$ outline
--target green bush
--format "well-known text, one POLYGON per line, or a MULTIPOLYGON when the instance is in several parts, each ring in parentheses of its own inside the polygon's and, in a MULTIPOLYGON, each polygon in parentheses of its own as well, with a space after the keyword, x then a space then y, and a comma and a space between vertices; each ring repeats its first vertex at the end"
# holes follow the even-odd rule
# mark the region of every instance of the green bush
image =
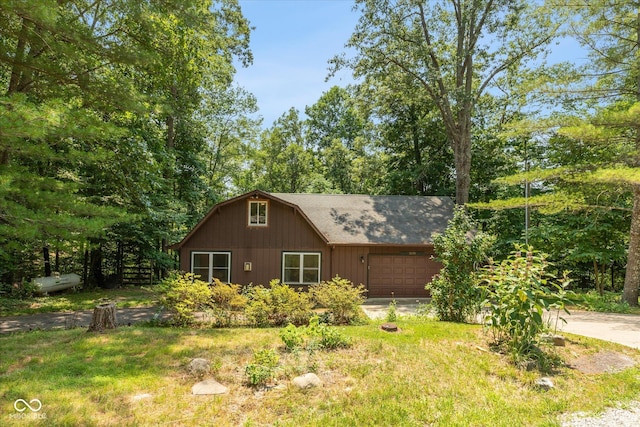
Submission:
POLYGON ((329 281, 324 281, 319 284, 310 286, 309 291, 313 298, 319 305, 328 309, 331 315, 332 323, 337 324, 351 324, 356 323, 364 319, 365 317, 360 306, 367 298, 363 295, 367 292, 363 285, 354 286, 351 281, 336 276, 329 281))
POLYGON ((269 289, 262 286, 253 287, 248 293, 248 300, 245 311, 246 317, 250 323, 256 326, 280 326, 290 323, 297 325, 306 324, 311 316, 313 305, 311 301, 310 295, 305 292, 297 291, 286 284, 282 284, 279 280, 271 280, 269 289))
POLYGON ((215 278, 213 282, 210 286, 211 296, 210 306, 217 326, 229 326, 237 322, 239 317, 245 309, 247 302, 247 297, 241 294, 241 286, 236 284, 226 284, 215 278))
POLYGON ((279 335, 285 345, 285 348, 289 351, 295 351, 301 348, 305 341, 305 335, 306 329, 303 327, 297 327, 290 323, 287 327, 281 329, 279 335))
POLYGON ((477 232, 475 223, 462 207, 457 207, 444 234, 434 236, 433 240, 437 260, 443 265, 439 274, 425 287, 431 293, 431 304, 439 319, 445 321, 464 322, 474 318, 478 312, 482 301, 482 297, 478 284, 476 272, 478 265, 485 261, 487 252, 493 244, 495 237, 482 232, 477 232))
POLYGON ((516 250, 506 259, 499 264, 490 263, 489 267, 483 269, 481 278, 484 284, 481 288, 487 293, 483 305, 489 309, 485 321, 492 332, 494 343, 506 349, 515 361, 530 357, 537 358, 541 354, 538 346, 541 333, 548 329, 543 313, 553 308, 567 312, 566 305, 576 295, 565 290, 570 281, 567 277, 567 273, 556 283, 556 278, 546 270, 549 265, 544 254, 527 248, 516 246, 516 250))
POLYGON ((247 377, 248 383, 253 386, 264 386, 276 378, 276 372, 279 362, 279 358, 274 349, 263 349, 254 353, 252 361, 245 369, 245 374, 247 377))
POLYGON ((397 320, 397 308, 396 310, 397 303, 395 299, 391 299, 393 300, 389 303, 386 314, 385 319, 388 322, 396 322, 397 320))
POLYGON ((22 299, 28 299, 33 298, 36 294, 38 290, 38 286, 32 281, 24 281, 21 283, 16 283, 12 284, 4 283, 0 283, 0 298, 4 298, 17 300, 22 299))
POLYGON ((320 322, 319 316, 313 316, 310 320, 308 325, 297 327, 291 324, 281 330, 280 335, 288 351, 295 351, 304 348, 310 352, 317 350, 333 350, 339 348, 347 348, 351 346, 351 342, 350 338, 344 335, 336 328, 320 322))
POLYGON ((210 303, 211 297, 211 291, 207 283, 198 279, 193 273, 186 273, 182 274, 173 272, 167 278, 163 280, 159 286, 160 294, 160 303, 173 313, 172 323, 178 326, 187 326, 193 324, 195 319, 194 312, 206 309, 210 303))

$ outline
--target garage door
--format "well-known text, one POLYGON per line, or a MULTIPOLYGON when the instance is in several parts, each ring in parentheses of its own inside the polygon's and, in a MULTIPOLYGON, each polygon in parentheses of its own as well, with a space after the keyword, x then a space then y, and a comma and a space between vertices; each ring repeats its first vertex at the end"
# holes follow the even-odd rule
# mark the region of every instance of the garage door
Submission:
POLYGON ((423 288, 439 270, 441 266, 426 255, 369 255, 369 288, 368 297, 400 298, 405 297, 427 297, 429 293, 423 288))

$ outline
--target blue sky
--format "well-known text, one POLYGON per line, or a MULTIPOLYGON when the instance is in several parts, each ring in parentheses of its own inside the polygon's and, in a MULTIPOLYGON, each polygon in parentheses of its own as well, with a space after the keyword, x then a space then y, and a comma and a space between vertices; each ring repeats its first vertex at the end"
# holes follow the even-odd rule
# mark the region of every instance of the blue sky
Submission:
POLYGON ((304 113, 305 106, 314 104, 322 94, 335 85, 343 86, 352 81, 350 72, 346 71, 326 82, 329 67, 328 60, 344 51, 344 45, 352 33, 359 16, 352 11, 353 0, 239 0, 244 15, 255 29, 251 35, 251 49, 254 55, 254 64, 247 68, 237 67, 236 83, 255 95, 260 109, 259 113, 264 119, 263 127, 270 127, 273 122, 292 107, 304 113))
MULTIPOLYGON (((344 86, 353 81, 347 69, 325 83, 329 67, 328 60, 345 51, 344 45, 353 32, 359 16, 353 9, 354 0, 239 0, 243 14, 254 29, 251 35, 251 49, 254 55, 254 64, 247 68, 237 65, 236 83, 255 95, 258 101, 259 115, 264 118, 263 127, 270 127, 276 119, 293 107, 303 114, 306 106, 315 104, 322 94, 335 85, 344 86)), ((553 62, 567 60, 584 61, 585 53, 574 40, 565 40, 558 45, 554 45, 549 60, 553 62)))

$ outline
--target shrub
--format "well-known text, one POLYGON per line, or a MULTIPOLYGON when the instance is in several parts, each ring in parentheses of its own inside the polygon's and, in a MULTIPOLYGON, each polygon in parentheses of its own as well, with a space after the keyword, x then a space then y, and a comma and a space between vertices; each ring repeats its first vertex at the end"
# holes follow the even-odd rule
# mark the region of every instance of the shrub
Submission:
POLYGON ((397 311, 396 309, 397 303, 395 299, 392 299, 387 309, 385 320, 388 322, 396 322, 397 320, 397 311))
POLYGON ((295 351, 303 347, 312 352, 318 349, 331 350, 339 348, 347 348, 351 346, 351 342, 350 338, 344 335, 336 328, 320 322, 319 316, 313 316, 310 320, 308 325, 297 327, 291 324, 281 330, 280 335, 288 351, 295 351))
POLYGON ((247 303, 247 297, 241 294, 241 286, 236 284, 226 284, 215 278, 213 282, 210 286, 211 294, 210 304, 217 326, 229 326, 236 321, 238 316, 242 313, 247 303))
POLYGON ((20 283, 9 284, 7 283, 0 283, 0 297, 4 298, 13 299, 28 299, 33 298, 36 294, 38 290, 38 286, 32 281, 23 281, 20 283))
POLYGON ((211 296, 211 291, 207 283, 198 279, 193 273, 186 273, 182 274, 174 272, 164 279, 159 286, 161 296, 159 302, 174 314, 172 321, 175 325, 182 326, 186 326, 192 324, 195 319, 194 313, 200 310, 204 310, 210 302, 211 296))
POLYGON ((363 295, 367 292, 363 285, 354 286, 351 281, 336 276, 332 279, 310 287, 309 291, 313 298, 319 305, 328 309, 332 318, 332 323, 337 324, 353 324, 363 319, 364 315, 360 306, 367 298, 363 295))
POLYGON ((285 348, 289 351, 294 351, 302 347, 304 343, 305 339, 305 335, 306 329, 303 327, 297 327, 290 323, 287 327, 281 329, 279 335, 285 345, 285 348))
POLYGON ((457 207, 444 234, 434 236, 433 240, 437 260, 443 265, 439 274, 425 287, 431 294, 431 304, 440 320, 460 322, 468 321, 478 313, 482 299, 476 274, 477 266, 485 260, 487 252, 493 244, 495 237, 482 232, 476 232, 476 224, 466 212, 463 207, 457 207))
POLYGON ((255 352, 253 355, 252 363, 246 366, 245 373, 249 384, 253 386, 264 386, 276 378, 276 370, 279 362, 279 358, 276 352, 272 349, 265 349, 255 352))
POLYGON ((248 293, 248 302, 245 310, 245 314, 249 322, 257 326, 281 326, 288 323, 292 323, 296 325, 306 324, 311 316, 313 305, 310 297, 308 293, 297 291, 286 284, 282 284, 279 280, 271 280, 269 289, 259 285, 251 289, 248 293))
POLYGON ((533 251, 531 247, 523 248, 516 245, 516 250, 506 259, 499 264, 490 263, 482 272, 483 289, 486 293, 486 299, 483 304, 489 309, 486 319, 488 326, 493 334, 493 340, 497 345, 505 347, 515 361, 532 356, 537 358, 540 354, 538 346, 540 334, 547 330, 547 324, 543 316, 544 311, 553 308, 562 309, 567 313, 566 304, 574 298, 574 294, 565 290, 570 281, 566 272, 560 282, 555 284, 556 278, 546 270, 549 265, 544 254, 533 251))

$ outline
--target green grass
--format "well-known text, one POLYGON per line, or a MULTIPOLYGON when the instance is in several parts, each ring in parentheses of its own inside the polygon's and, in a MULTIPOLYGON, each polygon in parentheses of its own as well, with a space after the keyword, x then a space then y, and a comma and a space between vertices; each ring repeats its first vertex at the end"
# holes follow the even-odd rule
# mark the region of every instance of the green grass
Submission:
POLYGON ((632 307, 628 304, 621 301, 621 292, 615 292, 605 291, 602 296, 595 291, 588 291, 590 292, 578 293, 579 297, 583 299, 584 302, 575 306, 575 308, 580 308, 592 311, 608 313, 636 314, 640 314, 640 307, 632 307))
POLYGON ((142 307, 157 305, 157 296, 153 289, 148 287, 133 287, 117 288, 119 289, 99 289, 91 290, 67 291, 46 296, 39 296, 25 300, 0 298, 0 316, 20 315, 53 312, 69 312, 93 309, 103 297, 117 302, 118 308, 142 307))
MULTIPOLYGON (((518 370, 509 363, 505 356, 487 351, 488 346, 480 326, 401 318, 397 323, 403 331, 395 335, 381 331, 377 324, 344 328, 343 332, 354 339, 353 348, 329 352, 287 353, 276 329, 187 329, 132 327, 101 334, 88 333, 83 329, 15 334, 0 337, 0 425, 24 425, 25 421, 11 416, 16 413, 13 404, 17 399, 40 399, 46 419, 29 419, 32 425, 134 425, 299 426, 355 426, 370 425, 393 426, 472 426, 557 425, 560 414, 578 411, 594 412, 620 401, 640 398, 640 368, 634 368, 615 374, 588 375, 563 367, 551 376, 557 388, 545 392, 533 386, 540 373, 518 370), (277 348, 280 358, 278 381, 284 388, 259 391, 247 385, 244 370, 256 350, 277 348), (196 356, 211 360, 215 378, 229 388, 229 393, 221 396, 191 396, 191 386, 199 380, 188 374, 187 365, 196 356), (324 387, 301 391, 290 385, 291 378, 313 369, 324 382, 324 387), (138 401, 135 397, 146 393, 152 396, 138 401)), ((579 337, 570 337, 569 346, 558 349, 559 355, 567 360, 603 349, 613 349, 640 360, 640 353, 628 348, 579 337)))

